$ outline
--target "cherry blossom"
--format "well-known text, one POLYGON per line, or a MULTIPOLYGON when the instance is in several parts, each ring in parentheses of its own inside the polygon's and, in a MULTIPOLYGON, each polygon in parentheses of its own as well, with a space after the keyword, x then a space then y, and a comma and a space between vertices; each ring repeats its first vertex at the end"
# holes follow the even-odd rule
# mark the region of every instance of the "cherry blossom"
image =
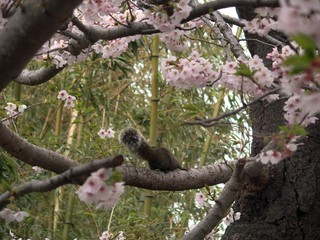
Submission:
POLYGON ((68 94, 66 90, 63 90, 59 91, 57 98, 60 100, 66 101, 65 102, 64 106, 69 109, 74 107, 75 106, 74 103, 76 99, 77 98, 73 96, 69 94, 68 94))
POLYGON ((57 98, 60 100, 64 100, 62 101, 66 100, 67 96, 69 95, 66 90, 63 90, 59 91, 57 98))
MULTIPOLYGON (((250 59, 245 61, 240 59, 239 62, 233 61, 226 62, 221 68, 221 76, 215 84, 216 85, 226 86, 227 88, 245 93, 255 97, 259 96, 270 89, 270 87, 274 85, 274 78, 271 71, 266 67, 265 67, 263 62, 261 58, 255 55, 250 59), (240 76, 235 75, 240 63, 245 64, 250 70, 253 74, 251 78, 250 77, 240 76)), ((271 101, 277 98, 279 96, 275 95, 270 99, 266 99, 271 101)))
POLYGON ((114 136, 115 132, 110 128, 109 128, 106 130, 102 128, 103 129, 100 129, 98 133, 96 134, 98 134, 100 138, 105 139, 106 137, 109 138, 114 138, 114 136))
POLYGON ((164 79, 169 83, 167 84, 180 88, 184 89, 194 87, 203 87, 209 84, 218 77, 218 73, 212 70, 213 66, 209 61, 201 57, 197 51, 193 51, 188 58, 184 59, 182 58, 178 60, 172 56, 166 59, 162 59, 161 68, 163 75, 164 79))
POLYGON ((242 213, 238 212, 235 213, 233 209, 233 208, 231 208, 229 213, 223 220, 224 224, 227 226, 228 226, 235 221, 236 221, 240 219, 241 214, 242 213))
POLYGON ((206 199, 205 195, 203 194, 205 193, 199 192, 195 194, 195 200, 200 207, 201 207, 203 206, 206 199))
POLYGON ((8 101, 6 108, 5 106, 6 113, 10 118, 13 117, 18 117, 16 116, 20 115, 24 113, 25 109, 27 109, 27 106, 23 104, 21 105, 17 108, 17 105, 13 103, 9 102, 8 101))
POLYGON ((1 211, 0 212, 0 218, 4 219, 6 224, 8 224, 14 221, 20 222, 24 220, 23 219, 29 216, 30 215, 26 212, 22 211, 15 212, 9 209, 10 208, 5 208, 1 211))
POLYGON ((36 166, 33 166, 32 168, 35 172, 40 173, 44 171, 44 169, 40 167, 36 166))
POLYGON ((268 151, 260 153, 259 156, 258 161, 259 161, 263 164, 269 164, 267 163, 275 164, 279 163, 283 158, 283 156, 281 152, 273 150, 268 150, 268 151))
POLYGON ((154 27, 162 32, 166 32, 174 30, 176 27, 180 26, 181 21, 189 16, 190 12, 191 12, 192 8, 189 4, 191 0, 179 0, 181 1, 177 2, 173 9, 173 14, 169 16, 166 10, 165 9, 159 10, 156 12, 152 12, 152 9, 148 9, 144 11, 145 16, 149 19, 149 23, 153 25, 154 27))
POLYGON ((97 209, 102 208, 106 210, 112 208, 117 204, 120 199, 120 195, 124 192, 124 182, 117 182, 110 185, 107 185, 105 181, 110 178, 111 174, 111 170, 101 169, 96 172, 91 174, 87 179, 83 185, 78 189, 77 193, 80 200, 88 204, 96 204, 97 209))
POLYGON ((99 236, 99 240, 111 240, 113 238, 113 234, 112 233, 108 231, 104 231, 100 237, 99 236))

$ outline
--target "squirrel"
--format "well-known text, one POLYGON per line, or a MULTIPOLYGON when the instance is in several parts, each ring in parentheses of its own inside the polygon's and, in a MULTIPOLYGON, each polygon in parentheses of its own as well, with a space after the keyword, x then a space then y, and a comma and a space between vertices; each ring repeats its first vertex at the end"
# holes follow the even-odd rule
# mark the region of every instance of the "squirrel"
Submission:
POLYGON ((157 169, 163 172, 167 172, 172 171, 178 169, 185 170, 176 159, 168 149, 164 147, 154 147, 150 146, 143 136, 139 131, 134 128, 127 128, 120 133, 119 139, 120 143, 124 145, 131 153, 136 154, 143 160, 147 161, 150 169, 155 170, 157 169))

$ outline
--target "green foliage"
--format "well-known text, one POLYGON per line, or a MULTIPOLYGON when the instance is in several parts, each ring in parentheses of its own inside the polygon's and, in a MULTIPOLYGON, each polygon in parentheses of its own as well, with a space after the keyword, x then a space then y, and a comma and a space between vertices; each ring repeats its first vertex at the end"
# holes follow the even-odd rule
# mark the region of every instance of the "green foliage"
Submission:
POLYGON ((286 126, 279 126, 279 128, 281 131, 289 136, 305 136, 307 135, 307 131, 306 131, 305 127, 302 126, 297 124, 292 124, 294 125, 286 126))
POLYGON ((235 75, 238 76, 249 77, 247 78, 253 79, 253 75, 255 74, 256 70, 252 71, 251 70, 245 63, 240 63, 238 67, 237 66, 235 75))
POLYGON ((294 74, 298 74, 309 69, 312 64, 316 59, 316 53, 317 47, 314 41, 311 37, 304 34, 297 34, 292 37, 295 42, 303 49, 303 53, 299 55, 295 55, 288 57, 284 63, 286 65, 290 67, 290 73, 294 75, 294 74))

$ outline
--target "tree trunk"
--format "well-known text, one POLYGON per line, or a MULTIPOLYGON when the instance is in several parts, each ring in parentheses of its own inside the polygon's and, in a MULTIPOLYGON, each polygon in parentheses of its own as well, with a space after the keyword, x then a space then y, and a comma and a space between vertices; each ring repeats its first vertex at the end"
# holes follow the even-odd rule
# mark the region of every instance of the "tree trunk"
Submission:
MULTIPOLYGON (((269 177, 267 182, 259 181, 252 181, 246 184, 234 206, 235 211, 241 211, 241 216, 240 220, 236 221, 227 228, 222 240, 311 240, 320 239, 320 180, 320 145, 320 121, 308 127, 308 136, 292 157, 284 160, 280 163, 271 167, 268 173, 269 177)), ((252 155, 259 153, 262 148, 266 143, 261 136, 266 135, 270 136, 273 133, 278 131, 278 126, 285 124, 283 118, 283 102, 278 101, 270 104, 264 102, 257 104, 251 108, 251 115, 254 137, 252 147, 252 155)), ((262 57, 272 50, 261 46, 256 42, 249 42, 248 46, 252 55, 256 54, 262 57)), ((251 9, 238 9, 239 16, 251 19, 254 15, 251 9)), ((251 38, 254 36, 245 36, 251 38)))

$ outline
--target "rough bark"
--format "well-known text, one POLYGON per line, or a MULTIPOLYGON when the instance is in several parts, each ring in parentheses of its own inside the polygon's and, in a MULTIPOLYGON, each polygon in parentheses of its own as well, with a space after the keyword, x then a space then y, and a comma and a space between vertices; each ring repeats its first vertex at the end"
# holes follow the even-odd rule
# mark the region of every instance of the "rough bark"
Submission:
MULTIPOLYGON (((320 126, 319 122, 308 128, 308 137, 304 140, 304 144, 300 145, 296 153, 290 158, 286 159, 278 165, 272 166, 269 173, 269 179, 267 183, 258 182, 247 184, 244 188, 235 205, 236 210, 241 212, 241 219, 235 222, 228 227, 225 234, 222 239, 227 240, 245 239, 250 240, 307 240, 320 239, 320 201, 318 201, 320 193, 320 183, 318 179, 320 176, 320 150, 319 146, 320 138, 320 126)), ((251 116, 253 128, 255 135, 252 146, 252 153, 253 155, 259 152, 265 143, 258 135, 271 134, 278 131, 278 125, 283 125, 283 106, 282 102, 277 102, 272 104, 261 103, 256 105, 251 108, 251 116)), ((254 42, 250 42, 248 46, 252 54, 264 55, 268 49, 254 42)), ((248 9, 238 9, 241 15, 250 18, 253 16, 252 12, 248 9)))

